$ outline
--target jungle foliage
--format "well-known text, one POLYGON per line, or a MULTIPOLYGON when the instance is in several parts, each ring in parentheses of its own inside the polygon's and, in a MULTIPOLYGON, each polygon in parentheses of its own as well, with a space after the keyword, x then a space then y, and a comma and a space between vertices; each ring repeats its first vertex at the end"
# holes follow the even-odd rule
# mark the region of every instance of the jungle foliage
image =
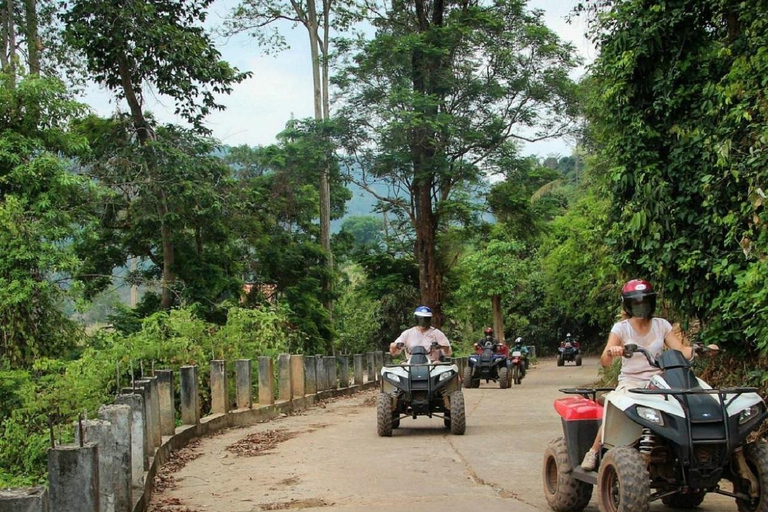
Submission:
POLYGON ((597 14, 594 38, 601 51, 589 81, 588 115, 592 145, 602 164, 596 168, 600 186, 610 200, 608 241, 622 271, 647 276, 656 282, 679 319, 686 324, 699 323, 701 338, 746 350, 766 350, 768 297, 764 284, 768 278, 768 234, 765 202, 767 182, 766 109, 764 77, 768 69, 766 19, 768 4, 713 0, 672 2, 622 1, 597 14))
MULTIPOLYGON (((766 227, 766 99, 768 2, 601 0, 584 3, 600 54, 579 86, 568 75, 579 59, 522 1, 392 3, 389 10, 372 10, 370 1, 353 2, 334 14, 341 32, 363 19, 375 34, 342 33, 323 70, 335 71, 339 97, 329 118, 289 121, 272 146, 224 148, 203 125, 207 114, 226 105, 226 92, 248 76, 223 62, 203 24, 210 0, 174 2, 74 0, 62 3, 42 1, 1 5, 0 142, 0 487, 42 482, 51 421, 55 436, 68 441, 70 423, 83 408, 91 413, 144 369, 199 364, 205 382, 207 361, 281 353, 351 353, 383 349, 412 322, 411 311, 421 302, 436 306, 459 355, 465 354, 498 312, 506 339, 521 336, 541 354, 553 351, 566 331, 578 335, 588 351, 600 349, 618 312, 620 283, 636 276, 651 280, 662 291, 661 311, 699 338, 718 342, 742 355, 766 357, 768 350, 768 231, 766 227), (127 113, 100 118, 74 99, 82 78, 103 84, 130 104, 127 113), (524 156, 517 141, 573 133, 580 114, 582 142, 573 155, 524 156), (142 95, 152 86, 172 97, 185 125, 159 123, 145 107, 142 95), (344 217, 352 183, 373 195, 371 216, 344 217), (341 224, 328 249, 318 220, 327 215, 341 224), (140 290, 140 302, 129 308, 127 289, 140 290)), ((768 374, 742 356, 738 376, 765 387, 768 374)), ((706 369, 715 379, 727 377, 716 366, 706 369)))

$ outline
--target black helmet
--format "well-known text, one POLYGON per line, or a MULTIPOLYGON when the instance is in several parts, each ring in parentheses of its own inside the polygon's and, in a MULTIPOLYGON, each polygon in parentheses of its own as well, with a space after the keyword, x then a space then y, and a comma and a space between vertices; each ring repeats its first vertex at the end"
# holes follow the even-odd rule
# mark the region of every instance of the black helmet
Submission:
POLYGON ((641 279, 634 279, 629 281, 623 286, 621 295, 622 301, 622 307, 629 317, 647 318, 651 318, 655 310, 656 304, 656 294, 649 282, 641 279))
POLYGON ((522 346, 523 341, 522 337, 517 337, 515 340, 515 346, 522 346))

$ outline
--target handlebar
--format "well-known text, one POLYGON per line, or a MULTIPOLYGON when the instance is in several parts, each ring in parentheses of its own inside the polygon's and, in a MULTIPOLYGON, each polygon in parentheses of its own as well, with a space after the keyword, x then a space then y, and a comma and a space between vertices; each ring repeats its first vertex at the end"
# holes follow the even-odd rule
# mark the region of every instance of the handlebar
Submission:
MULTIPOLYGON (((637 352, 642 353, 646 358, 651 366, 659 369, 659 365, 654 356, 645 348, 636 344, 627 344, 623 346, 624 351, 621 357, 630 358, 637 352)), ((725 349, 713 349, 707 346, 700 344, 693 345, 693 349, 696 354, 715 353, 725 353, 725 349)))

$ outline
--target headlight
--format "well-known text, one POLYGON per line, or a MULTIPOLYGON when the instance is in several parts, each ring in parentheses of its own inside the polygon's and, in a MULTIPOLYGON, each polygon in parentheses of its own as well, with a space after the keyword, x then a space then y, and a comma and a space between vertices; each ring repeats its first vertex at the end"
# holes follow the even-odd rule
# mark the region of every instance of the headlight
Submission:
POLYGON ((450 378, 454 375, 454 372, 452 371, 453 370, 442 373, 439 377, 439 380, 437 381, 441 382, 450 378))
POLYGON ((663 426, 664 424, 663 418, 661 412, 655 409, 651 408, 641 407, 637 407, 637 412, 640 417, 651 423, 658 425, 663 426))
POLYGON ((389 379, 395 382, 398 382, 398 384, 401 380, 399 376, 393 373, 386 373, 385 376, 389 379))
POLYGON ((741 411, 739 415, 739 421, 738 419, 739 426, 749 421, 758 415, 760 411, 759 405, 754 405, 750 407, 741 411))

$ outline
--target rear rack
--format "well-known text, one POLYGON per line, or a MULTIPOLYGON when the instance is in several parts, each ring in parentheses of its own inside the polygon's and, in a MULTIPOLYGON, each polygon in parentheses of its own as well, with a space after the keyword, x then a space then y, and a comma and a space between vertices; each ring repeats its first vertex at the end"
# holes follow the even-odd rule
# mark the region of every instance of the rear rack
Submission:
POLYGON ((612 391, 616 388, 610 387, 600 387, 596 388, 562 388, 558 390, 565 394, 570 394, 579 395, 591 400, 596 401, 596 397, 597 393, 602 392, 607 392, 612 391))

